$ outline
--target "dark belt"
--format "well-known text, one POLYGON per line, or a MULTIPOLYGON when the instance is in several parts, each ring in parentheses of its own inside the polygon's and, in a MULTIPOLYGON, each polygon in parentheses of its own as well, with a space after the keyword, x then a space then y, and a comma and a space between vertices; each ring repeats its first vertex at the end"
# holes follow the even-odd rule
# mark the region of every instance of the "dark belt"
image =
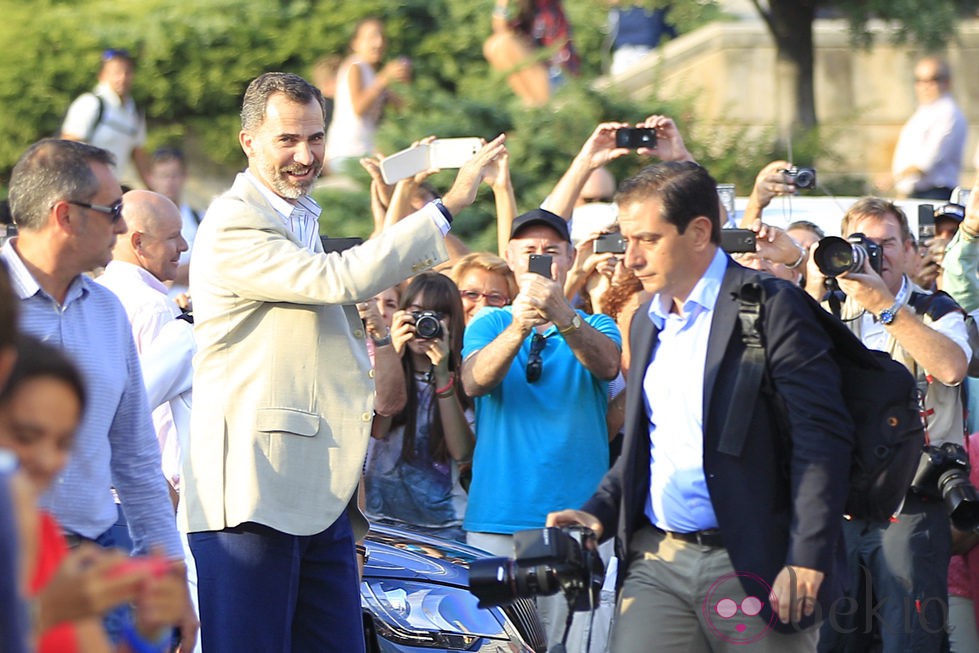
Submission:
POLYGON ((723 548, 723 538, 720 529, 714 528, 691 532, 680 532, 666 531, 653 525, 653 528, 668 538, 678 540, 685 542, 713 548, 723 548))

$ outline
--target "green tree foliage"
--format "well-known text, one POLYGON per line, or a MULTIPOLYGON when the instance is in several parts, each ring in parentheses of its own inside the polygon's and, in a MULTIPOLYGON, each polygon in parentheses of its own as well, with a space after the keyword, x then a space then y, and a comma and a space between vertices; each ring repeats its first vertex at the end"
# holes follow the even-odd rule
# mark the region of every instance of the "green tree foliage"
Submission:
MULTIPOLYGON (((274 0, 37 0, 26 4, 1 0, 0 41, 9 45, 0 65, 0 179, 6 176, 19 154, 34 140, 56 133, 71 99, 94 85, 101 51, 107 47, 129 47, 139 59, 133 95, 145 110, 150 129, 150 146, 176 142, 229 177, 246 163, 237 142, 239 102, 247 82, 263 71, 286 70, 307 74, 316 59, 325 54, 344 54, 356 20, 374 14, 385 20, 390 56, 405 55, 413 61, 413 83, 399 90, 405 101, 400 109, 387 110, 377 141, 381 151, 391 153, 426 135, 492 137, 501 132, 508 133, 512 173, 520 211, 539 204, 597 123, 607 120, 638 121, 655 112, 676 116, 692 151, 716 171, 720 181, 735 181, 746 193, 757 169, 771 156, 762 137, 722 141, 697 123, 691 100, 655 97, 640 103, 590 89, 587 82, 601 73, 606 7, 595 0, 564 0, 585 73, 559 92, 547 109, 526 110, 517 102, 502 76, 491 72, 482 56, 482 42, 490 32, 491 0, 274 0)), ((366 175, 354 175, 358 189, 320 191, 325 206, 324 231, 333 235, 366 235, 370 230, 366 175)), ((457 221, 457 231, 477 247, 494 248, 492 194, 484 188, 476 205, 457 221)), ((718 14, 715 2, 677 2, 673 18, 686 30, 718 14)), ((645 162, 632 155, 612 165, 613 172, 621 178, 645 162)), ((443 190, 452 182, 452 173, 442 172, 432 180, 443 190)))

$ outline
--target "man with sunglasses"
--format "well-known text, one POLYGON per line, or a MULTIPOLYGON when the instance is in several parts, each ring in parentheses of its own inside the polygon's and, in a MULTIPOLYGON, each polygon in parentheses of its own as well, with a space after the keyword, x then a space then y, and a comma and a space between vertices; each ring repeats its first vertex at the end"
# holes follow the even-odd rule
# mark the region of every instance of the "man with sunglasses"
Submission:
MULTIPOLYGON (((574 311, 563 294, 564 282, 574 257, 566 220, 544 209, 536 209, 515 218, 505 258, 516 275, 520 291, 511 306, 484 309, 467 326, 464 340, 462 377, 467 394, 476 398, 476 445, 473 464, 473 477, 464 525, 469 543, 502 556, 512 556, 512 534, 518 530, 541 527, 548 512, 571 502, 584 502, 608 468, 608 442, 606 422, 608 383, 619 371, 621 337, 611 317, 574 311), (539 273, 530 271, 530 256, 543 256, 551 262, 539 273)), ((558 595, 539 601, 550 642, 560 641, 564 625, 564 596, 558 595)))
POLYGON ((920 60, 914 68, 914 91, 918 104, 915 111, 902 128, 892 159, 893 188, 898 196, 948 201, 954 187, 958 185, 964 149, 968 133, 968 123, 951 94, 951 72, 948 63, 941 58, 930 56, 920 60))
MULTIPOLYGON (((161 456, 151 419, 136 350, 125 310, 112 292, 84 274, 109 264, 117 237, 128 230, 122 215, 122 191, 113 171, 114 157, 106 150, 74 141, 47 139, 30 146, 12 170, 9 187, 10 210, 19 234, 3 245, 0 257, 8 266, 14 290, 20 300, 20 327, 24 332, 64 349, 82 371, 87 387, 86 410, 67 466, 39 504, 55 516, 72 544, 90 541, 107 547, 117 544, 112 530, 119 516, 112 489, 117 490, 137 554, 160 548, 171 558, 183 560, 183 551, 166 486, 160 479, 161 456)), ((196 620, 190 610, 181 637, 192 646, 196 635, 196 620)))
POLYGON ((61 131, 62 138, 85 142, 105 149, 113 154, 117 163, 119 176, 128 186, 140 181, 148 187, 150 178, 150 158, 143 148, 146 138, 145 118, 130 94, 135 70, 135 61, 131 53, 124 49, 107 49, 102 53, 97 86, 90 92, 83 93, 72 102, 65 116, 61 131))

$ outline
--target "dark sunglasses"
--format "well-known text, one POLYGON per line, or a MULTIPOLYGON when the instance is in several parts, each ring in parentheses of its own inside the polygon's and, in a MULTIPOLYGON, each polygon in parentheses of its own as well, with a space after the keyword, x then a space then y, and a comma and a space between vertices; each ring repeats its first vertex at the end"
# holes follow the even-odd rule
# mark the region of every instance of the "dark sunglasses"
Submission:
POLYGON ((86 202, 67 200, 68 203, 95 211, 107 215, 109 215, 113 224, 119 221, 122 216, 122 199, 118 199, 109 206, 93 204, 86 202))
POLYGON ((541 353, 546 345, 546 338, 538 333, 534 333, 532 340, 526 368, 526 378, 529 383, 533 383, 539 380, 542 374, 542 360, 541 353))

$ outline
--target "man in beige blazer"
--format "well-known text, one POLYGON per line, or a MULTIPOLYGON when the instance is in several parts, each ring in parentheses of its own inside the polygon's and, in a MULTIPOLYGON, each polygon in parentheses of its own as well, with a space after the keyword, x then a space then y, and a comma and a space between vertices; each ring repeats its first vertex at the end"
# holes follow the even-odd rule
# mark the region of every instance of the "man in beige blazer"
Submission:
POLYGON ((185 465, 181 520, 198 566, 203 649, 209 653, 228 651, 334 651, 346 653, 364 650, 354 542, 367 526, 352 501, 364 460, 373 412, 374 386, 363 327, 354 304, 448 258, 443 239, 453 216, 473 201, 484 168, 505 150, 502 136, 489 143, 462 169, 449 192, 375 238, 342 254, 324 254, 318 234, 319 207, 307 194, 322 167, 325 151, 323 101, 319 91, 296 75, 269 72, 251 82, 243 100, 240 142, 250 165, 210 207, 200 227, 191 261, 190 286, 194 304, 196 353, 190 451, 185 465))

